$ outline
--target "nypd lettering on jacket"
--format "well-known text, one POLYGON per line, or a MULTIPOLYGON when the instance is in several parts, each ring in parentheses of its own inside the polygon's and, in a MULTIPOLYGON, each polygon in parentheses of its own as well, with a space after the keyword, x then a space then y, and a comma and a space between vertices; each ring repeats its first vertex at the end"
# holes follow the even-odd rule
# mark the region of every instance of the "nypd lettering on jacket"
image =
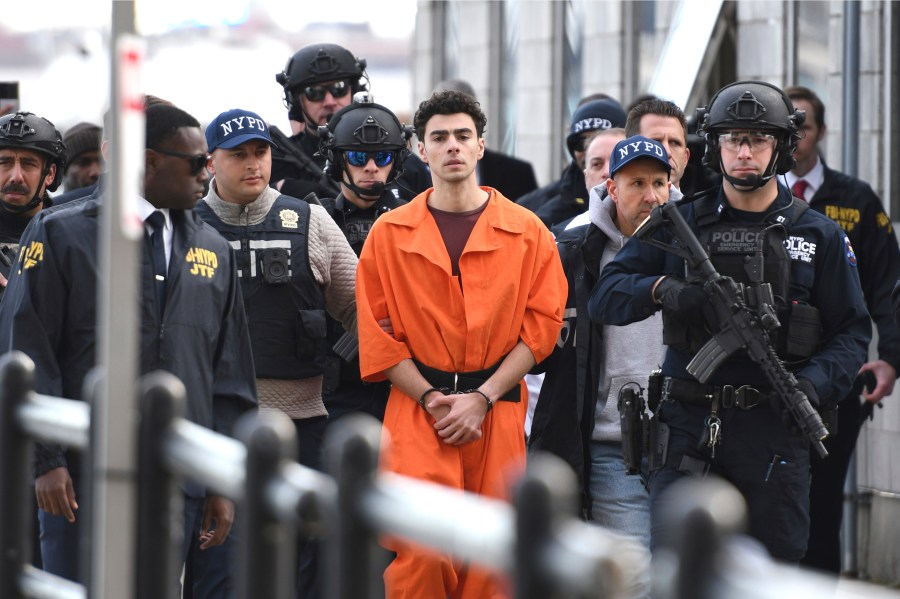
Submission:
POLYGON ((266 130, 267 126, 264 121, 248 116, 239 116, 241 117, 231 119, 220 124, 223 137, 226 137, 230 135, 235 131, 241 131, 245 129, 254 129, 262 132, 266 130))
POLYGON ((644 141, 638 141, 622 145, 619 149, 619 158, 624 159, 635 153, 642 152, 646 154, 648 152, 657 156, 664 160, 668 161, 668 158, 659 144, 651 143, 644 141))

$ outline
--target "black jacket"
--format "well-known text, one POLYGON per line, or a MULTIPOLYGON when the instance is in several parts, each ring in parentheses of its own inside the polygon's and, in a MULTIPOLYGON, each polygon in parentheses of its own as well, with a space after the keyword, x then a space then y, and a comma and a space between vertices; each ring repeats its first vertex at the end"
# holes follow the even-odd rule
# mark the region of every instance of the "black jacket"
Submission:
MULTIPOLYGON (((165 315, 159 315, 148 246, 143 254, 141 269, 140 373, 163 369, 177 376, 185 385, 187 393, 187 418, 197 424, 230 435, 235 421, 243 412, 255 408, 257 400, 252 356, 246 320, 230 249, 226 241, 190 211, 171 210, 174 234, 169 266, 165 315)), ((9 284, 6 299, 0 306, 0 348, 23 350, 35 363, 37 392, 81 400, 84 376, 95 364, 98 263, 97 246, 101 200, 96 196, 89 201, 33 219, 22 240, 23 251, 9 284)), ((35 476, 68 464, 60 447, 45 446, 38 452, 35 476)), ((203 490, 191 484, 189 494, 202 496, 203 490)))
POLYGON ((538 189, 520 198, 517 203, 533 211, 544 223, 549 228, 582 213, 587 210, 588 206, 589 193, 586 187, 582 169, 573 161, 567 166, 559 180, 544 187, 538 189))
POLYGON ((501 192, 504 196, 513 201, 538 188, 537 182, 532 165, 527 162, 511 156, 490 150, 485 148, 484 156, 478 163, 478 175, 479 185, 492 187, 501 192))
POLYGON ((591 466, 590 453, 590 442, 594 424, 601 363, 602 325, 592 322, 588 317, 588 302, 591 291, 599 277, 600 260, 608 238, 597 226, 590 224, 563 231, 557 239, 557 246, 569 286, 569 290, 562 328, 554 351, 536 370, 546 372, 533 418, 531 432, 528 442, 528 451, 548 451, 564 459, 574 470, 578 476, 584 509, 590 508, 589 483, 591 466))
POLYGON ((893 321, 891 309, 891 292, 900 275, 900 249, 890 218, 885 212, 881 201, 868 184, 861 180, 829 168, 823 163, 825 174, 824 182, 809 202, 810 207, 837 222, 847 235, 858 258, 858 272, 868 310, 878 330, 878 357, 891 364, 900 375, 900 330, 893 321))

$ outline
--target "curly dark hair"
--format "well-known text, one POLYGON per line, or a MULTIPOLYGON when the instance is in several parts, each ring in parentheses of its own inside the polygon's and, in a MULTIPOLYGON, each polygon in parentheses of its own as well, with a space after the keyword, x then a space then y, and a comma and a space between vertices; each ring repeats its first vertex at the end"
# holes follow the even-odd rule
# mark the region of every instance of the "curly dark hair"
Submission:
POLYGON ((476 127, 476 133, 479 138, 483 136, 487 120, 480 107, 480 103, 471 95, 455 91, 449 90, 434 93, 430 98, 420 103, 413 121, 416 134, 420 141, 424 139, 426 125, 429 119, 436 115, 446 115, 464 113, 472 117, 476 127))

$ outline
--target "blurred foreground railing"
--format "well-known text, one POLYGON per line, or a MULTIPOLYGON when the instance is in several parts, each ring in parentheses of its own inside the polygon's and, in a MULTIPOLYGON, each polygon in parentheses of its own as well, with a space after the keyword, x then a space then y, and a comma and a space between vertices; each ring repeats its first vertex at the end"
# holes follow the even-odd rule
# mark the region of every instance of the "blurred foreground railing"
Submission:
MULTIPOLYGON (((261 413, 240 419, 234 440, 185 421, 184 386, 170 374, 159 372, 145 376, 140 387, 139 492, 135 598, 172 597, 180 569, 184 487, 193 484, 236 500, 240 520, 239 556, 236 568, 239 598, 281 599, 294 596, 296 534, 320 537, 325 551, 322 573, 324 596, 333 599, 365 599, 383 596, 384 551, 377 543, 384 534, 401 538, 506 575, 516 599, 597 599, 642 596, 650 579, 657 599, 800 599, 826 596, 897 597, 895 593, 867 585, 822 578, 774 563, 759 545, 740 535, 746 511, 743 500, 734 488, 717 480, 689 480, 674 487, 666 517, 673 534, 655 555, 652 572, 648 571, 648 555, 638 544, 576 518, 576 486, 573 473, 555 457, 535 456, 514 491, 511 504, 377 471, 381 424, 365 416, 346 416, 325 439, 326 475, 296 464, 295 426, 281 414, 261 413)), ((88 597, 84 587, 27 566, 31 533, 31 461, 34 440, 63 444, 81 451, 89 450, 90 414, 86 403, 42 396, 33 392, 33 365, 23 354, 9 353, 0 362, 0 598, 80 599, 88 597)))

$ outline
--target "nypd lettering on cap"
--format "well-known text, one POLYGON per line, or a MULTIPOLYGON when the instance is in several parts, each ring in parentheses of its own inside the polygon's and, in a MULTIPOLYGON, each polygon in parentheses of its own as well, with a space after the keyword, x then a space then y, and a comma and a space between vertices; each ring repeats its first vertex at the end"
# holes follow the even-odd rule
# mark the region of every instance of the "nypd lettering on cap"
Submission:
POLYGON ((621 147, 617 147, 618 153, 621 160, 627 159, 631 155, 641 154, 645 155, 649 153, 657 157, 667 159, 665 151, 660 144, 647 141, 637 141, 628 143, 621 147))
POLYGON ((609 129, 613 127, 612 123, 609 119, 597 117, 591 117, 589 118, 582 119, 572 125, 572 133, 576 134, 584 132, 609 129))
POLYGON ((667 173, 671 173, 671 166, 668 160, 668 154, 663 146, 657 141, 642 136, 636 135, 621 141, 616 144, 613 150, 610 161, 610 177, 614 177, 619 170, 631 161, 642 158, 654 159, 667 173))
POLYGON ((219 123, 221 130, 220 134, 224 139, 236 132, 242 132, 245 128, 250 129, 257 129, 262 132, 267 130, 266 124, 263 120, 250 116, 246 115, 232 118, 227 121, 219 123))
POLYGON ((271 139, 268 125, 258 114, 242 109, 232 109, 217 116, 208 126, 206 130, 206 138, 209 152, 218 148, 229 149, 255 139, 263 140, 272 146, 277 147, 271 139))

